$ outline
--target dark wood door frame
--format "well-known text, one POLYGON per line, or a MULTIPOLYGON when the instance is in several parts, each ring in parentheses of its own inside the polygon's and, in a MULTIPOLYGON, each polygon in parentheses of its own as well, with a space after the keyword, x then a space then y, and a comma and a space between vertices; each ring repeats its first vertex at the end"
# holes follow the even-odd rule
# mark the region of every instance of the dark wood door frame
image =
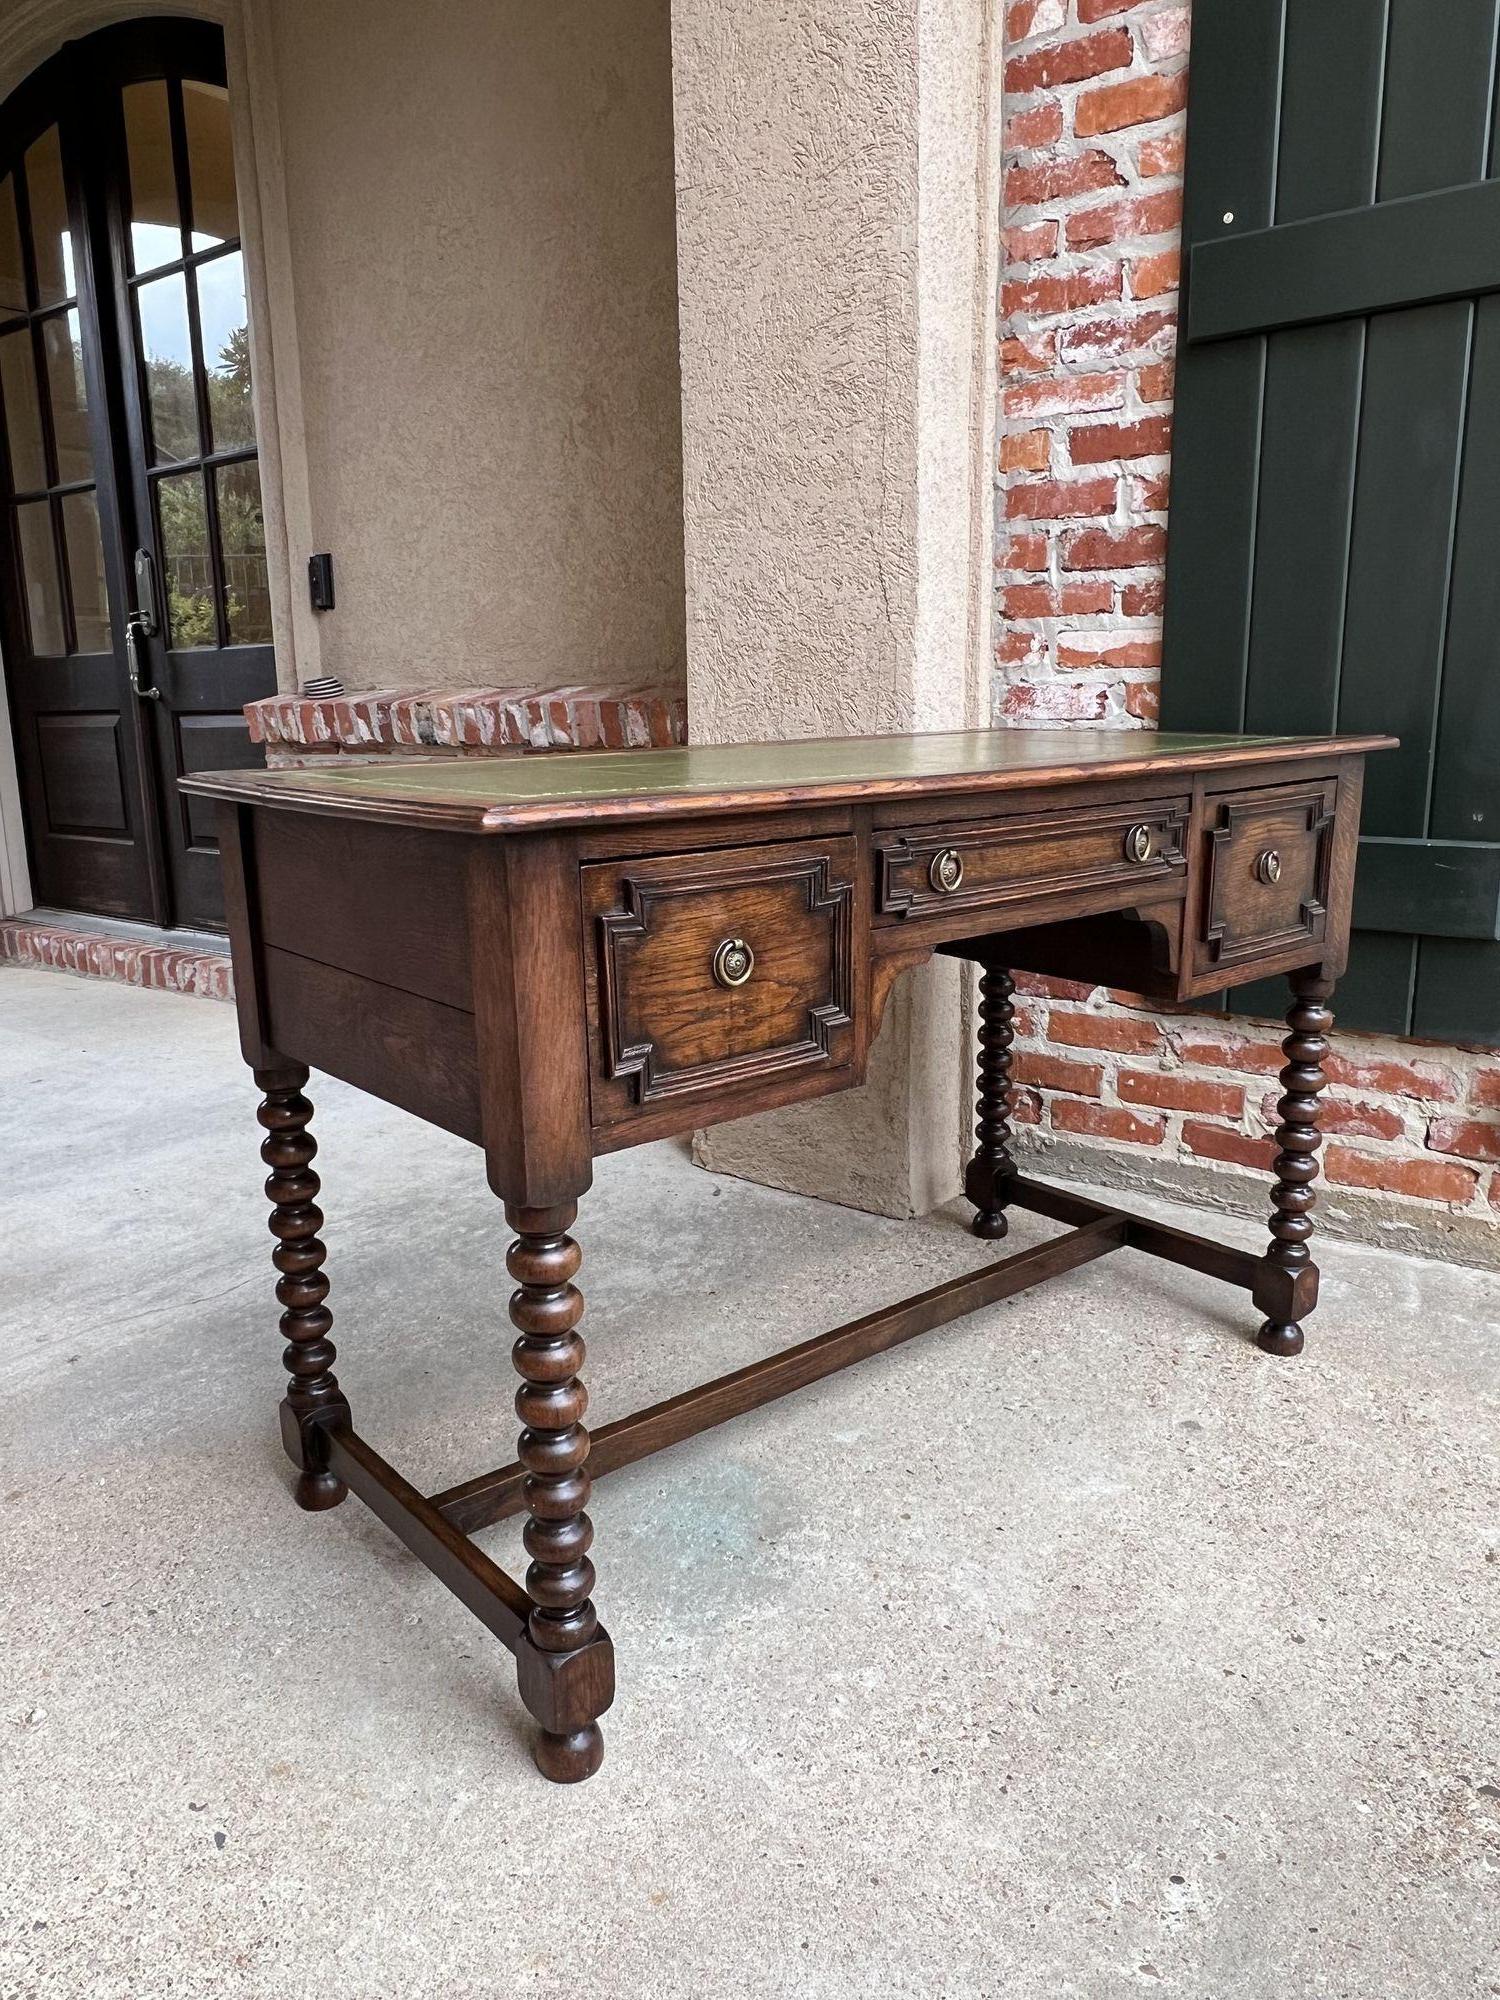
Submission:
MULTIPOLYGON (((109 650, 92 656, 32 657, 14 512, 9 507, 0 553, 3 640, 33 887, 39 901, 172 924, 213 925, 221 920, 216 841, 209 817, 179 794, 175 779, 186 769, 253 759, 239 714, 245 702, 275 690, 274 655, 269 641, 234 628, 218 514, 220 481, 230 469, 248 466, 251 485, 258 476, 254 434, 222 450, 211 426, 196 273, 240 255, 240 237, 194 235, 183 84, 167 88, 183 255, 132 274, 123 90, 166 77, 225 87, 223 34, 211 24, 175 18, 126 22, 65 46, 7 100, 0 175, 14 168, 41 133, 56 124, 62 145, 76 273, 77 308, 109 609, 109 650), (197 446, 153 454, 145 338, 137 340, 135 291, 178 275, 190 328, 197 446), (157 488, 175 472, 197 497, 204 516, 205 603, 214 628, 206 644, 173 632, 157 488), (58 753, 70 730, 89 733, 93 753, 109 761, 111 730, 123 805, 99 838, 59 822, 47 772, 40 733, 46 729, 58 753), (144 593, 159 629, 136 636, 137 677, 146 694, 133 693, 125 620, 144 593), (136 549, 149 551, 155 586, 142 594, 132 560, 136 549)), ((66 644, 73 641, 66 571, 59 562, 66 644)), ((41 415, 50 424, 47 375, 39 372, 41 415)), ((58 470, 49 432, 49 473, 58 470)), ((34 283, 27 304, 40 311, 34 283)))
MULTIPOLYGON (((107 655, 36 662, 32 655, 14 510, 8 506, 0 548, 0 628, 33 890, 46 900, 81 904, 85 890, 70 894, 72 875, 65 848, 58 866, 40 848, 49 815, 42 764, 30 740, 43 725, 39 710, 50 700, 58 717, 84 713, 96 728, 112 709, 135 754, 119 756, 125 840, 88 842, 92 852, 78 855, 79 871, 104 877, 96 900, 106 912, 164 922, 168 898, 154 830, 158 807, 139 717, 128 695, 122 635, 127 586, 121 555, 130 531, 120 514, 121 491, 114 454, 97 449, 101 425, 93 428, 95 482, 112 644, 107 655)), ((70 45, 40 67, 5 101, 0 175, 9 173, 50 126, 57 126, 65 158, 74 155, 81 105, 68 102, 68 84, 77 76, 77 54, 70 45)), ((91 411, 105 413, 104 432, 116 436, 95 279, 97 260, 86 253, 76 258, 76 289, 87 398, 91 411)), ((39 340, 33 339, 42 429, 55 464, 55 443, 39 340)), ((69 178, 69 222, 75 246, 84 242, 85 224, 78 176, 69 178)), ((14 449, 0 420, 5 494, 26 486, 14 469, 14 449)), ((27 256, 34 256, 30 201, 22 200, 18 220, 27 256)), ((72 622, 65 595, 62 612, 72 622)))

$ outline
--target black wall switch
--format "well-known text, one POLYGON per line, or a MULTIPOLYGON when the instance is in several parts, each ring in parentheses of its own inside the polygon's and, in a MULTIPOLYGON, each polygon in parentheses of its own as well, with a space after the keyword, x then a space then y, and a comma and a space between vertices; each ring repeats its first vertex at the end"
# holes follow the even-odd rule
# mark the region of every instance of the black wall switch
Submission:
POLYGON ((309 591, 312 608, 316 611, 329 611, 334 608, 335 600, 332 557, 330 552, 312 554, 308 560, 309 591))

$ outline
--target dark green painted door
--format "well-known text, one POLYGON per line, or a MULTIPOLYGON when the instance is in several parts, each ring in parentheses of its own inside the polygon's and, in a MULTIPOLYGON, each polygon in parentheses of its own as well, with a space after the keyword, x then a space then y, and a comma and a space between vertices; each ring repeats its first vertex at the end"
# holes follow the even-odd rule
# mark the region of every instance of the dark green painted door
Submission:
MULTIPOLYGON (((1500 1044, 1500 144, 1496 122, 1498 0, 1299 0, 1239 0, 1195 7, 1188 133, 1184 279, 1164 640, 1164 728, 1392 732, 1404 748, 1369 761, 1355 907, 1357 934, 1340 1004, 1347 1024, 1449 1040, 1500 1044)), ((1244 989, 1235 1004, 1266 1011, 1258 989, 1244 989)))

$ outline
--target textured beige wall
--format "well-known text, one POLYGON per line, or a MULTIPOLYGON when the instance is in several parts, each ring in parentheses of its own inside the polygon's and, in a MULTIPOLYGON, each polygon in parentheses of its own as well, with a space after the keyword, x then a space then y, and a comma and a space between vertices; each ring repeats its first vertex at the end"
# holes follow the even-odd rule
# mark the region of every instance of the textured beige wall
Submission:
MULTIPOLYGON (((315 659, 300 670, 339 673, 349 685, 682 679, 684 653, 669 0, 444 0, 253 0, 257 98, 278 124, 290 270, 272 330, 279 350, 294 339, 306 464, 306 535, 334 554, 339 608, 316 623, 315 659)), ((309 551, 293 544, 294 572, 309 551)))
MULTIPOLYGON (((992 74, 997 42, 991 0, 678 0, 673 10, 690 728, 696 741, 966 727, 979 719, 987 673, 996 190, 992 74)), ((939 961, 897 989, 862 1093, 722 1127, 699 1138, 699 1157, 713 1167, 894 1214, 917 1213, 956 1192, 968 1116, 961 983, 955 966, 939 961)))
POLYGON ((691 724, 700 741, 902 727, 912 701, 916 436, 911 362, 917 333, 916 48, 907 0, 678 0, 673 9, 691 724))

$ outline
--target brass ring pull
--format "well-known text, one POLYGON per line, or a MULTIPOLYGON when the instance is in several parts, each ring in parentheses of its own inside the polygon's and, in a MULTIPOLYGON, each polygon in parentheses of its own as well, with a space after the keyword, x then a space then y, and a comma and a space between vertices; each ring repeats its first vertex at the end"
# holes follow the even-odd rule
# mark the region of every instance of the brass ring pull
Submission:
POLYGON ((1258 880, 1267 885, 1273 885, 1279 881, 1282 871, 1282 862, 1278 851, 1271 849, 1260 853, 1255 866, 1255 873, 1258 880))
POLYGON ((1124 847, 1126 858, 1137 864, 1144 863, 1151 859, 1152 851, 1152 831, 1149 825, 1142 823, 1131 826, 1125 837, 1124 847))
POLYGON ((964 869, 962 857, 956 848, 948 847, 934 855, 929 867, 929 883, 938 894, 949 895, 955 892, 962 883, 964 869))
POLYGON ((746 941, 739 937, 730 937, 721 941, 715 950, 712 961, 713 976, 721 986, 732 989, 742 986, 748 981, 754 968, 754 953, 746 941))

